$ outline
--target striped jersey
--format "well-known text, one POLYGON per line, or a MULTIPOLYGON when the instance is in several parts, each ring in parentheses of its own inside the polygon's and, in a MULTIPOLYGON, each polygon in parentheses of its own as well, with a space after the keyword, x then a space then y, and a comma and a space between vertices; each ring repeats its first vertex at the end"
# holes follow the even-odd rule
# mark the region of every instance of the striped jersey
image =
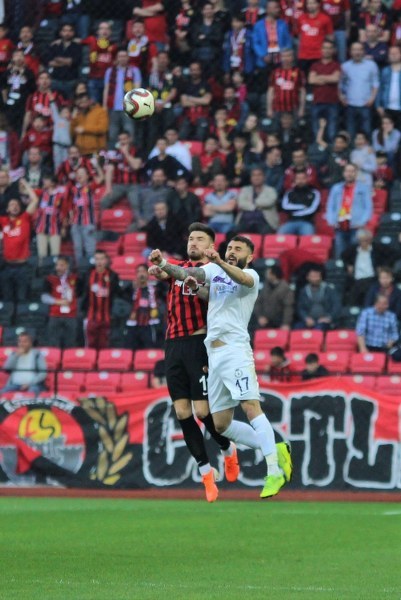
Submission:
POLYGON ((61 163, 61 164, 57 171, 57 176, 58 182, 62 184, 73 183, 75 182, 76 175, 76 171, 81 167, 86 168, 88 172, 90 180, 93 180, 96 175, 96 171, 91 162, 89 158, 85 157, 80 157, 74 164, 68 159, 61 163))
POLYGON ((37 212, 36 228, 36 233, 50 235, 59 235, 61 231, 62 222, 65 215, 67 195, 66 189, 62 187, 58 187, 52 190, 44 190, 42 194, 39 206, 37 212))
POLYGON ((285 69, 278 67, 272 73, 270 77, 270 84, 273 88, 274 92, 273 107, 272 106, 274 112, 291 112, 299 107, 299 93, 301 88, 305 87, 306 83, 305 76, 301 70, 297 67, 293 67, 289 69, 285 69))
MULTIPOLYGON (((166 339, 171 339, 189 336, 198 330, 206 327, 207 303, 201 299, 181 281, 170 278, 170 286, 167 298, 167 324, 166 339)), ((175 261, 170 259, 169 262, 185 268, 204 266, 204 263, 194 263, 188 260, 184 261, 175 261)))
POLYGON ((104 272, 100 273, 94 268, 90 273, 88 283, 89 287, 88 300, 89 298, 88 315, 87 313, 88 320, 93 321, 106 323, 110 322, 112 295, 112 279, 110 270, 106 269, 104 272))
POLYGON ((96 184, 90 184, 83 186, 76 184, 71 187, 70 198, 72 218, 71 223, 75 225, 91 225, 95 224, 95 215, 94 192, 95 187, 96 189, 96 184))

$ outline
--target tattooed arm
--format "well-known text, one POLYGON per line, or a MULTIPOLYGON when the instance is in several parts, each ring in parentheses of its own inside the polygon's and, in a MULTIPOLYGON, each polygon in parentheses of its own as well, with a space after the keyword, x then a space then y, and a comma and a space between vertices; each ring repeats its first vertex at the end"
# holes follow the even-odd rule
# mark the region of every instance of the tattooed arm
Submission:
POLYGON ((210 288, 207 286, 199 286, 198 280, 194 277, 193 276, 189 276, 184 280, 184 284, 193 291, 195 292, 198 297, 206 302, 209 300, 209 292, 210 288))
POLYGON ((198 282, 203 283, 205 282, 205 272, 202 268, 196 267, 185 268, 178 265, 168 263, 162 256, 160 250, 153 250, 149 257, 150 261, 161 269, 168 275, 175 279, 183 281, 189 276, 195 277, 198 282))

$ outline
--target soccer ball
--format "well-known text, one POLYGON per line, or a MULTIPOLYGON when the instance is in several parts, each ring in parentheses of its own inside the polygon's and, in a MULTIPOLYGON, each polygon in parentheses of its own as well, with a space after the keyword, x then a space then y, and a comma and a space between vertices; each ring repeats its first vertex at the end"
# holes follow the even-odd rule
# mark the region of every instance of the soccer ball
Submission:
POLYGON ((140 120, 148 118, 153 115, 155 108, 154 96, 149 90, 142 88, 137 88, 126 93, 124 97, 124 111, 129 117, 135 120, 140 120))

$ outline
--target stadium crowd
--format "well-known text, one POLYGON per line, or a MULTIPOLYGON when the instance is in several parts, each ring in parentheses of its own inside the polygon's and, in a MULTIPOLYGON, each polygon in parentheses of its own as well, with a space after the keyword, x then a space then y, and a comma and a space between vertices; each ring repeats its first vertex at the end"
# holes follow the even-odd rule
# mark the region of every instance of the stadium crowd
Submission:
MULTIPOLYGON (((248 233, 255 245, 255 265, 263 283, 252 321, 252 331, 278 329, 287 335, 282 345, 294 351, 288 330, 322 334, 303 367, 310 374, 323 372, 316 352, 330 351, 327 334, 339 329, 355 329, 359 352, 386 353, 397 346, 401 304, 401 292, 397 285, 401 270, 401 2, 397 0, 322 0, 225 0, 132 0, 120 3, 94 0, 20 0, 5 2, 0 13, 0 222, 2 234, 1 301, 2 346, 15 346, 21 326, 42 346, 61 348, 123 348, 134 351, 163 347, 166 286, 148 279, 147 258, 153 247, 173 258, 185 257, 188 224, 203 220, 215 229, 221 252, 234 233, 248 233), (151 119, 136 123, 123 112, 123 94, 139 85, 153 91, 157 110, 151 119)), ((288 368, 285 352, 274 344, 277 358, 288 368)), ((269 372, 269 356, 259 370, 269 372)))

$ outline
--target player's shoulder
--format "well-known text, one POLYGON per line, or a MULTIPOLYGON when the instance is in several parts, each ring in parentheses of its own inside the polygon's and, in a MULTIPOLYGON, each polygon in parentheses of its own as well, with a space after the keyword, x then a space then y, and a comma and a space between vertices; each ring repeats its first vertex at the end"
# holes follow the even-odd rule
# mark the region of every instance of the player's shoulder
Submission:
POLYGON ((244 272, 251 276, 254 280, 256 286, 259 284, 260 278, 257 272, 252 268, 248 268, 244 269, 244 272))

